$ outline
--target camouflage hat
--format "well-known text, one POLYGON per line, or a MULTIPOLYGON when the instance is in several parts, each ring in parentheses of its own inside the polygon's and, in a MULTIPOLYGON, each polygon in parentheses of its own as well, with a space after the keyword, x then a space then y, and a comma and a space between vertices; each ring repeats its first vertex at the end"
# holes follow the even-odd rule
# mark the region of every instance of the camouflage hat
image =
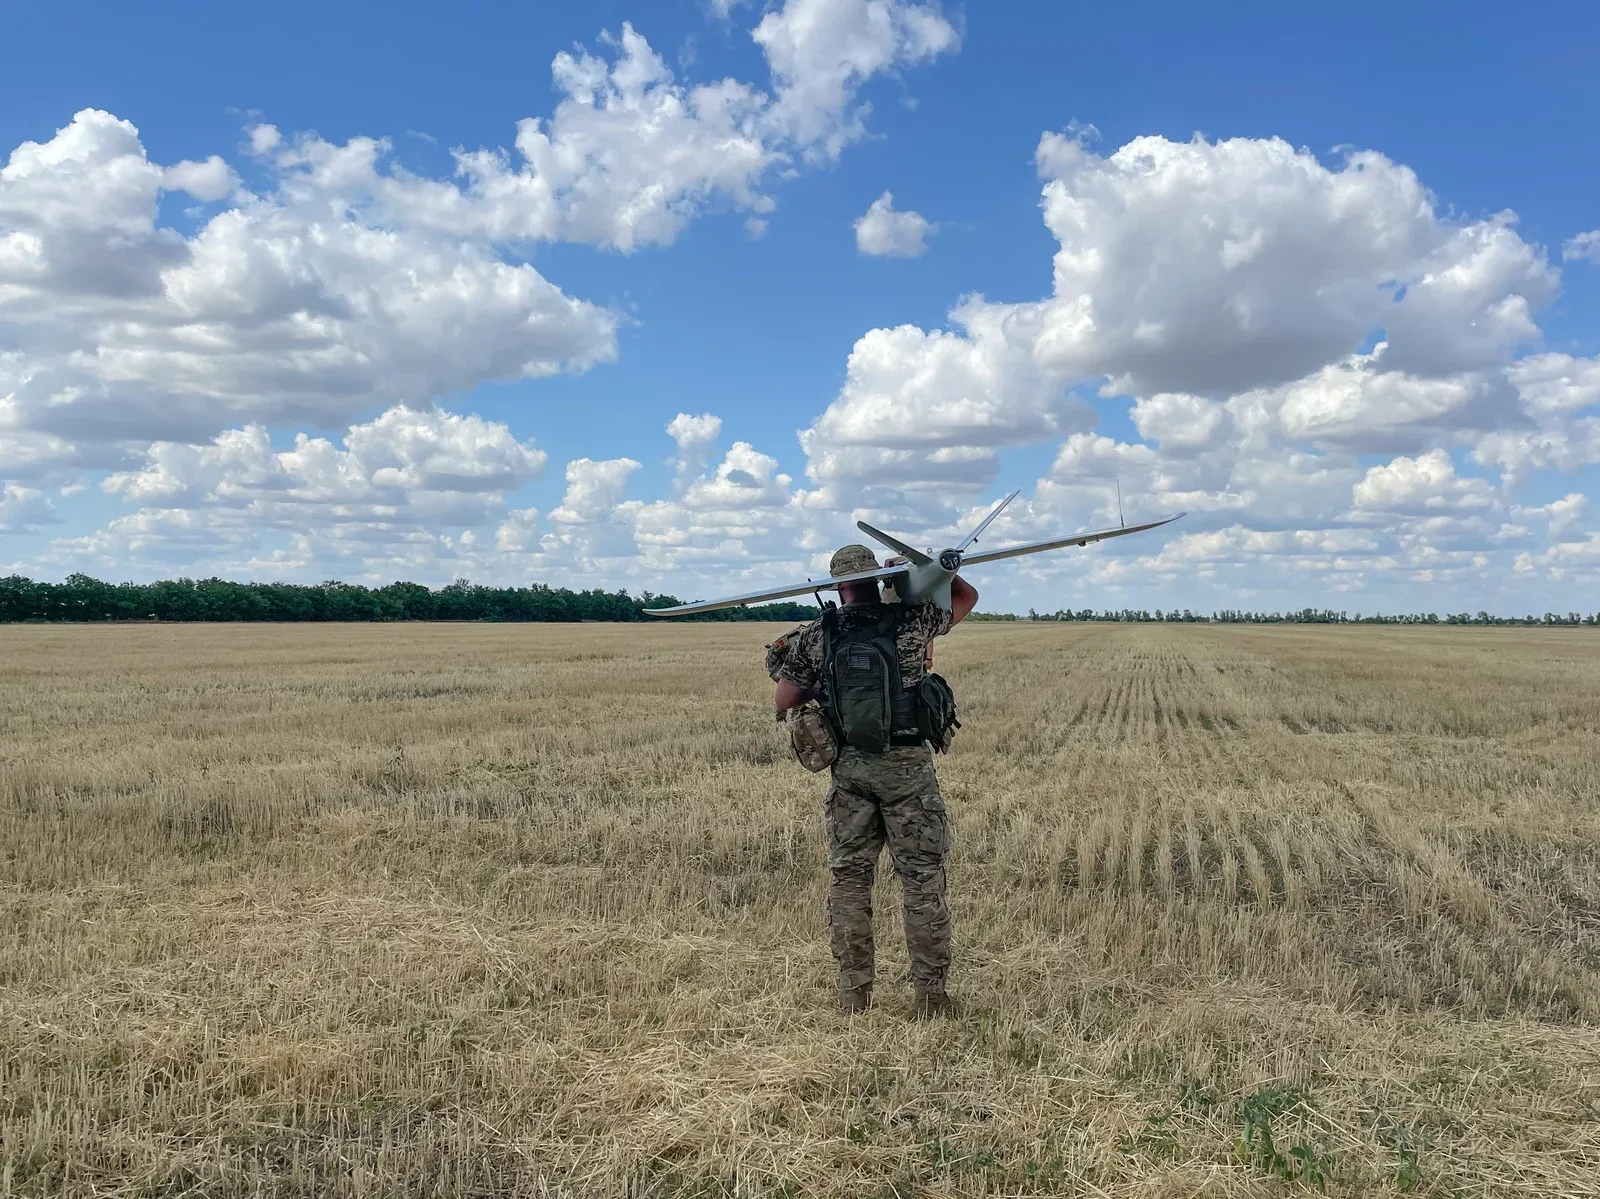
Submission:
POLYGON ((831 558, 829 566, 830 575, 836 577, 876 570, 879 564, 871 548, 858 544, 852 544, 839 549, 831 558))

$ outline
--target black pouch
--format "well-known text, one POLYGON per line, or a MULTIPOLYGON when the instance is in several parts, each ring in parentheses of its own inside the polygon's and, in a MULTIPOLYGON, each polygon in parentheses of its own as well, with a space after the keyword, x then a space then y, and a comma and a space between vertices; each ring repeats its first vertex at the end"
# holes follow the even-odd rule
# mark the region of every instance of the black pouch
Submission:
POLYGON ((955 729, 962 727, 957 715, 957 706, 953 692, 946 680, 938 674, 928 673, 917 686, 917 697, 918 724, 920 733, 936 752, 942 753, 948 750, 955 729))

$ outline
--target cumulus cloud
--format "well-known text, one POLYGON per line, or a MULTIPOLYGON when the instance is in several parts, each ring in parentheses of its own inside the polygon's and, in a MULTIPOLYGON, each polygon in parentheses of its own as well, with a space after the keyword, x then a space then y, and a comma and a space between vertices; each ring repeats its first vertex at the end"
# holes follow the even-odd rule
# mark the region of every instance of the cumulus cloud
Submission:
MULTIPOLYGON (((583 369, 615 354, 615 314, 565 295, 530 266, 502 261, 485 245, 367 221, 298 200, 288 191, 248 197, 206 219, 191 238, 156 222, 162 192, 181 184, 213 197, 234 186, 230 172, 212 163, 163 168, 149 161, 134 126, 103 112, 85 109, 47 143, 23 143, 0 171, 0 233, 14 253, 0 257, 0 315, 18 344, 3 420, 47 448, 96 464, 92 444, 205 438, 234 420, 333 422, 394 398, 419 404, 490 378, 516 378, 583 369)), ((98 462, 113 464, 121 454, 101 450, 98 462)))
MULTIPOLYGON (((844 389, 802 438, 811 477, 821 482, 870 479, 979 486, 993 478, 996 446, 1029 442, 1069 431, 1084 418, 1066 396, 1073 385, 1094 385, 1107 395, 1133 393, 1135 426, 1171 456, 1190 456, 1235 440, 1265 454, 1268 442, 1299 443, 1323 452, 1420 450, 1449 430, 1501 428, 1516 388, 1555 388, 1529 366, 1514 380, 1504 374, 1516 348, 1538 337, 1532 314, 1556 295, 1557 275, 1540 248, 1518 238, 1511 215, 1461 224, 1442 214, 1412 170, 1371 152, 1353 153, 1331 167, 1277 139, 1172 142, 1155 136, 1136 139, 1106 157, 1094 153, 1076 136, 1048 134, 1038 148, 1045 221, 1058 240, 1052 297, 1018 304, 969 297, 953 310, 949 331, 905 327, 868 331, 852 349, 844 389), (912 449, 922 437, 940 444, 937 452, 912 449)), ((1579 364, 1551 362, 1546 374, 1571 376, 1570 390, 1582 387, 1579 364)))
MULTIPOLYGON (((1440 204, 1410 169, 1368 150, 1325 162, 1278 139, 1137 138, 1107 155, 1092 151, 1081 131, 1045 135, 1038 148, 1044 220, 1058 241, 1050 296, 1025 302, 962 299, 945 330, 873 329, 856 341, 839 395, 799 437, 820 495, 910 512, 917 488, 973 492, 995 481, 1001 447, 1065 438, 1048 473, 996 525, 996 536, 1023 538, 1115 520, 1118 482, 1141 517, 1186 509, 1228 533, 1229 552, 1305 571, 1316 546, 1343 542, 1325 577, 1347 588, 1396 573, 1472 571, 1508 522, 1512 488, 1538 469, 1577 469, 1600 455, 1600 419, 1581 415, 1600 399, 1596 360, 1538 351, 1538 315, 1559 293, 1559 274, 1543 248, 1519 236, 1513 213, 1465 221, 1440 204), (1103 411, 1124 405, 1139 439, 1127 441, 1088 431, 1094 419, 1081 398, 1094 392, 1103 411), (1460 475, 1453 451, 1499 474, 1499 479, 1460 475)), ((1085 579, 1122 584, 1167 568, 1131 544, 1108 547, 1085 579)), ((1040 577, 1063 566, 1031 563, 1021 568, 1040 577)))
POLYGON ((1568 261, 1586 261, 1600 266, 1600 228, 1578 234, 1566 242, 1563 248, 1563 260, 1568 261))
POLYGON ((854 103, 862 83, 881 72, 929 60, 959 47, 959 32, 933 5, 897 0, 788 0, 780 9, 767 13, 751 35, 767 57, 775 84, 775 102, 768 116, 769 123, 800 145, 808 157, 836 158, 846 145, 864 136, 868 106, 854 103))
POLYGON ((422 406, 483 382, 585 370, 616 355, 617 313, 566 294, 525 260, 528 244, 572 240, 624 251, 671 243, 699 213, 720 206, 769 213, 764 179, 804 157, 830 157, 862 131, 858 91, 873 76, 928 59, 954 45, 954 31, 933 10, 901 0, 792 0, 764 17, 753 34, 771 61, 772 91, 731 79, 696 85, 681 82, 630 24, 598 54, 581 49, 557 54, 551 67, 559 97, 551 116, 518 121, 512 149, 457 149, 454 178, 420 177, 394 161, 388 140, 361 136, 340 144, 262 124, 248 129, 254 190, 220 157, 163 165, 150 159, 132 123, 88 108, 46 141, 21 143, 0 168, 0 313, 14 361, 0 361, 0 421, 25 448, 5 451, 6 468, 40 477, 69 466, 117 467, 151 440, 200 443, 238 422, 331 426, 394 402, 422 406), (192 233, 161 222, 161 197, 183 191, 200 206, 192 233))
POLYGON ((680 492, 696 477, 703 473, 720 435, 722 424, 720 417, 710 414, 695 416, 685 413, 678 413, 665 429, 677 445, 677 484, 680 492))
POLYGON ((552 522, 565 525, 588 525, 614 511, 622 501, 629 477, 642 466, 639 462, 628 458, 597 461, 582 457, 569 463, 566 468, 567 487, 561 505, 550 514, 552 522))
POLYGON ((297 434, 293 450, 273 451, 266 429, 258 424, 226 432, 205 445, 158 442, 147 449, 141 469, 109 475, 102 488, 135 503, 168 507, 271 506, 296 509, 293 519, 310 519, 313 510, 332 505, 342 517, 353 507, 393 514, 423 504, 436 507, 440 497, 472 497, 469 504, 509 491, 538 476, 547 458, 543 451, 518 440, 504 424, 438 411, 419 411, 400 406, 346 432, 342 450, 326 439, 297 434))
POLYGON ((712 414, 678 414, 666 429, 680 449, 673 497, 643 500, 628 496, 629 483, 642 467, 633 459, 575 460, 566 467, 566 493, 541 528, 533 510, 510 512, 495 533, 498 560, 484 560, 485 567, 503 575, 508 569, 531 578, 577 580, 648 588, 668 577, 679 594, 710 595, 748 579, 751 591, 772 579, 817 569, 844 535, 845 515, 813 502, 815 494, 797 488, 775 458, 740 440, 719 453, 720 419, 712 414))
POLYGON ((1032 351, 1033 328, 1003 307, 974 298, 951 313, 957 331, 926 331, 914 326, 872 330, 856 342, 847 363, 847 380, 838 397, 801 437, 810 476, 819 483, 962 484, 982 486, 994 478, 998 462, 997 447, 1035 442, 1087 425, 1089 409, 1069 397, 1062 381, 1041 370, 1032 351))
POLYGON ((505 495, 540 475, 547 457, 541 449, 514 436, 505 425, 476 416, 396 406, 371 421, 348 427, 340 444, 300 432, 288 449, 274 449, 268 430, 259 424, 228 430, 204 444, 156 442, 143 451, 137 468, 108 475, 102 489, 138 508, 86 536, 57 541, 50 560, 82 567, 203 563, 230 571, 286 572, 316 564, 369 571, 387 562, 396 568, 436 562, 442 549, 505 510, 505 495), (272 548, 283 539, 293 548, 272 548))
POLYGON ((1482 479, 1459 477, 1448 453, 1441 448, 1413 458, 1402 456, 1385 465, 1372 467, 1352 491, 1355 509, 1383 513, 1410 512, 1441 512, 1488 508, 1495 504, 1493 489, 1482 479))
POLYGON ((1537 334, 1528 314, 1554 297, 1557 277, 1540 250, 1517 237, 1510 215, 1459 225, 1445 217, 1412 171, 1373 152, 1352 153, 1335 169, 1277 139, 1172 142, 1160 137, 1140 137, 1103 158, 1075 138, 1051 134, 1038 147, 1046 224, 1061 244, 1054 263, 1054 297, 1046 303, 1037 349, 1046 364, 1071 377, 1111 377, 1120 391, 1219 393, 1289 382, 1357 350, 1374 329, 1387 329, 1383 366, 1430 373, 1486 365, 1537 334))
POLYGON ((25 532, 53 519, 53 506, 40 490, 9 483, 0 488, 0 534, 25 532))
POLYGON ((1559 499, 1537 506, 1513 506, 1510 515, 1519 520, 1533 519, 1546 521, 1549 535, 1554 538, 1583 518, 1589 509, 1589 499, 1582 493, 1572 492, 1559 499))
POLYGON ((869 207, 866 213, 854 222, 854 227, 858 252, 868 256, 916 257, 925 252, 927 238, 937 227, 913 210, 899 211, 894 209, 892 193, 885 191, 869 207))
POLYGON ((1600 462, 1600 418, 1590 417, 1574 421, 1554 422, 1540 428, 1496 431, 1477 438, 1472 451, 1473 460, 1483 466, 1499 471, 1503 481, 1509 485, 1522 482, 1535 473, 1550 470, 1569 473, 1600 462))
POLYGON ((1545 353, 1526 357, 1512 364, 1506 371, 1506 377, 1515 388, 1522 403, 1534 416, 1548 416, 1575 412, 1600 404, 1600 359, 1576 358, 1560 353, 1545 353))
POLYGON ((767 214, 776 204, 760 187, 771 169, 799 156, 831 158, 863 133, 864 108, 853 107, 858 90, 876 74, 923 61, 954 45, 954 31, 936 12, 902 0, 792 0, 765 16, 752 34, 767 56, 775 93, 731 79, 691 86, 680 82, 643 35, 625 22, 610 59, 582 50, 557 54, 551 69, 561 98, 551 117, 519 120, 513 149, 455 150, 457 182, 419 177, 387 164, 388 141, 361 137, 339 146, 310 135, 290 140, 270 125, 252 130, 253 145, 285 178, 284 188, 303 202, 370 212, 385 221, 500 242, 552 240, 583 242, 625 251, 673 242, 690 220, 712 203, 767 214))

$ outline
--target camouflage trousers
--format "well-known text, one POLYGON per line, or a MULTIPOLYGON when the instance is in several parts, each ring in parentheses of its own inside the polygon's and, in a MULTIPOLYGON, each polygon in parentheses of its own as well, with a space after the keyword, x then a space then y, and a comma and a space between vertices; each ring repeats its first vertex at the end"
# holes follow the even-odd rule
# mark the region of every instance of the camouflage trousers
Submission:
POLYGON ((946 897, 945 861, 949 843, 947 813, 938 788, 930 747, 893 747, 877 754, 843 748, 832 768, 833 783, 827 798, 826 822, 832 878, 828 899, 828 920, 831 948, 839 966, 841 988, 853 988, 872 983, 875 969, 871 895, 879 858, 885 843, 903 891, 905 930, 913 980, 920 987, 942 991, 949 965, 951 920, 946 897))

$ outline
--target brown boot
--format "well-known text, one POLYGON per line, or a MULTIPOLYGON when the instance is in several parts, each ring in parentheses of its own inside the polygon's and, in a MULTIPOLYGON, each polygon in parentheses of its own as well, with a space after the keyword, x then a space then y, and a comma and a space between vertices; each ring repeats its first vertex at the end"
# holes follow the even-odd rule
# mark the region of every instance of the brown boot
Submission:
POLYGON ((954 1014, 954 1002, 943 989, 931 989, 918 986, 914 989, 913 1016, 918 1019, 931 1019, 954 1014))
POLYGON ((871 1007, 872 984, 867 984, 851 988, 841 987, 839 994, 839 1010, 846 1014, 858 1014, 866 1011, 871 1007))

